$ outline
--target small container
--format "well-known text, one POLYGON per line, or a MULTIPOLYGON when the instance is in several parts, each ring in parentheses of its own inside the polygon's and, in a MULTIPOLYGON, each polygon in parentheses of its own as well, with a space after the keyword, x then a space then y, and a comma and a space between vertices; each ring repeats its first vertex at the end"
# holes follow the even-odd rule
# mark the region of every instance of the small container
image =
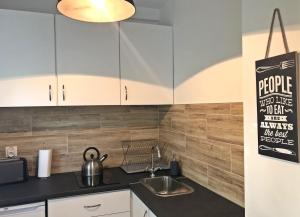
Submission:
POLYGON ((38 178, 46 178, 50 177, 51 173, 51 169, 52 155, 52 150, 50 149, 42 149, 44 150, 39 150, 38 159, 38 178))
POLYGON ((180 170, 179 163, 176 159, 174 154, 173 157, 173 159, 170 163, 170 175, 173 176, 179 176, 180 174, 180 170))

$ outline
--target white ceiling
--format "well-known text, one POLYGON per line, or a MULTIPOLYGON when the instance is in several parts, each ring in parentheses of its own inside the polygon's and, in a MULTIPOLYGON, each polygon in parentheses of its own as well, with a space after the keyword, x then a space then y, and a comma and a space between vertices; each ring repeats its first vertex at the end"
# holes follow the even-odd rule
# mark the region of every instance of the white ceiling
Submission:
MULTIPOLYGON (((57 0, 0 0, 0 8, 3 9, 23 10, 40 12, 53 13, 57 13, 56 6, 56 4, 57 0)), ((160 9, 165 4, 165 0, 134 0, 135 3, 137 7, 142 7, 156 9, 160 9)))

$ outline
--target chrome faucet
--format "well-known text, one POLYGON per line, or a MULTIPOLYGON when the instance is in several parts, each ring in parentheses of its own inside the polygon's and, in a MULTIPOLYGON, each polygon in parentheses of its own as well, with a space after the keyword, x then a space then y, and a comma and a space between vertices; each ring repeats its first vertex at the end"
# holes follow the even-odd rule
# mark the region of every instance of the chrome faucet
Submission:
POLYGON ((154 178, 155 176, 155 172, 161 169, 160 167, 155 167, 154 162, 154 152, 156 149, 158 158, 159 159, 163 158, 161 157, 161 153, 160 149, 158 145, 154 146, 153 146, 151 150, 151 168, 147 170, 151 173, 151 178, 154 178))

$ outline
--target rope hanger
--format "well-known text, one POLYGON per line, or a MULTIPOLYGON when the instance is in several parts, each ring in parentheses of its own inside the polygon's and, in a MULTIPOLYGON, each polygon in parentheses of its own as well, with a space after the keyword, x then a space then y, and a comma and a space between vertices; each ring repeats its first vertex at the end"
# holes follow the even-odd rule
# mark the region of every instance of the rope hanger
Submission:
POLYGON ((283 23, 280 11, 280 9, 276 8, 274 11, 271 24, 269 36, 267 48, 265 56, 265 58, 268 58, 269 56, 272 40, 274 29, 274 24, 276 16, 277 13, 280 25, 283 41, 286 52, 287 53, 289 53, 289 48, 287 39, 283 23))

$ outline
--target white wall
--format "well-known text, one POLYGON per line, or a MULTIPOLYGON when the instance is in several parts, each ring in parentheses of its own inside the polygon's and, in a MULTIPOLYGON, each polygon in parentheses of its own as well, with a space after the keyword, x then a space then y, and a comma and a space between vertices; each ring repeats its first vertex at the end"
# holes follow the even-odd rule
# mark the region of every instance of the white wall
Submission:
POLYGON ((241 32, 241 0, 184 0, 174 0, 174 11, 173 15, 174 31, 175 83, 175 104, 201 103, 232 102, 242 102, 242 72, 241 55, 242 51, 241 32))
POLYGON ((160 11, 161 10, 157 9, 142 7, 137 7, 136 12, 136 13, 133 18, 134 19, 145 20, 149 21, 153 21, 158 22, 160 19, 160 11))
POLYGON ((174 5, 175 1, 173 0, 164 0, 164 3, 160 10, 160 24, 164 25, 168 25, 173 26, 174 16, 174 5))
MULTIPOLYGON (((255 61, 264 58, 270 22, 274 7, 280 7, 284 21, 287 25, 286 29, 291 50, 300 50, 300 0, 242 0, 243 28, 243 48, 244 98, 245 160, 245 195, 246 217, 300 217, 300 165, 259 155, 257 148, 257 132, 255 76, 255 61)), ((271 54, 272 56, 284 53, 281 36, 276 33, 273 43, 271 54)))

